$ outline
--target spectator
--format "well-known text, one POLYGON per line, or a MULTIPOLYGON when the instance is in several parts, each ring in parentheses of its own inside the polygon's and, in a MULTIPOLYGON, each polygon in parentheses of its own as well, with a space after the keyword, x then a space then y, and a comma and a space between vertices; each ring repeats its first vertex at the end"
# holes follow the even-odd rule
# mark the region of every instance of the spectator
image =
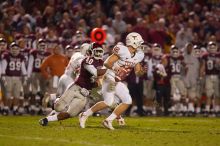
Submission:
POLYGON ((45 58, 45 59, 41 65, 40 68, 41 72, 44 77, 49 83, 48 87, 48 91, 49 93, 53 93, 57 91, 56 90, 58 82, 58 78, 64 73, 65 67, 66 67, 68 63, 68 59, 62 54, 61 53, 61 47, 58 45, 56 45, 53 49, 53 54, 45 58))
POLYGON ((126 23, 123 21, 122 14, 119 10, 117 13, 116 11, 115 17, 113 21, 113 26, 116 31, 117 34, 120 35, 126 31, 126 23))

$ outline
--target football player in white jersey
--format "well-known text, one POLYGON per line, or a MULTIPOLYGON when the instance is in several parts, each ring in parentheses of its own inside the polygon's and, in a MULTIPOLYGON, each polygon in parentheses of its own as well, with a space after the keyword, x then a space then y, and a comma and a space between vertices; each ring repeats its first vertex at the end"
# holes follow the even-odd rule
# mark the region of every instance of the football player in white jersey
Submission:
POLYGON ((184 52, 184 61, 188 70, 187 69, 187 73, 184 76, 184 81, 186 88, 187 94, 188 100, 189 98, 188 109, 188 115, 191 116, 193 115, 195 111, 194 107, 194 104, 197 103, 198 98, 197 94, 198 84, 199 74, 200 64, 199 59, 196 55, 195 53, 196 49, 197 46, 193 46, 193 44, 191 43, 187 43, 189 44, 186 44, 184 52))
POLYGON ((104 64, 104 65, 107 69, 107 71, 104 77, 102 85, 102 93, 104 100, 97 103, 85 112, 80 113, 79 116, 80 127, 85 129, 85 123, 88 117, 92 115, 95 112, 99 111, 108 107, 112 105, 114 100, 114 95, 116 95, 121 98, 122 103, 117 106, 110 116, 103 121, 103 125, 107 128, 114 131, 114 127, 112 125, 112 121, 121 115, 132 103, 132 99, 129 93, 127 86, 123 82, 124 79, 129 75, 130 71, 134 68, 136 75, 140 76, 141 75, 145 73, 145 72, 140 63, 143 59, 144 57, 144 53, 138 49, 144 41, 143 40, 140 34, 136 33, 137 32, 132 32, 127 35, 126 40, 126 46, 118 44, 113 48, 113 54, 107 58, 104 64))

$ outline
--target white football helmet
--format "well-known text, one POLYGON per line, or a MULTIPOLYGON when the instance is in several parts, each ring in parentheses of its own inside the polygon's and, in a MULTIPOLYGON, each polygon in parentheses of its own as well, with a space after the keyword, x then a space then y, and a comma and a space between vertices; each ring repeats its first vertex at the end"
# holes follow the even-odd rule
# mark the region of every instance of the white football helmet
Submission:
POLYGON ((141 46, 142 43, 144 43, 144 41, 142 37, 139 33, 133 32, 132 32, 128 34, 126 38, 126 46, 131 46, 136 49, 141 46))

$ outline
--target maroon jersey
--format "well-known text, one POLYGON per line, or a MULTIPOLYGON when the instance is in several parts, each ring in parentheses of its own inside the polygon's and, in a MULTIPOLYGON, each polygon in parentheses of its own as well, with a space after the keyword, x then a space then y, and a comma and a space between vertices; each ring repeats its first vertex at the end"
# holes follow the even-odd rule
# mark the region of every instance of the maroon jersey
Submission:
POLYGON ((170 74, 171 75, 180 75, 181 71, 181 68, 184 63, 184 58, 181 54, 179 57, 175 58, 171 56, 166 56, 168 63, 167 68, 168 66, 168 71, 170 74))
POLYGON ((20 53, 25 59, 24 61, 25 63, 26 68, 28 66, 28 62, 30 49, 22 49, 20 52, 20 53))
POLYGON ((88 71, 84 68, 84 66, 85 64, 92 65, 96 68, 104 66, 103 65, 104 61, 100 59, 98 60, 97 60, 92 57, 86 57, 82 62, 81 64, 80 73, 77 79, 76 80, 75 84, 78 85, 83 88, 87 88, 85 89, 90 90, 97 84, 93 82, 92 81, 91 79, 93 75, 88 71))
POLYGON ((33 57, 33 72, 40 72, 40 66, 42 62, 46 57, 50 55, 50 53, 48 52, 38 50, 34 49, 35 50, 31 50, 30 55, 34 56, 33 57))
POLYGON ((22 74, 22 61, 23 63, 25 59, 23 55, 19 54, 18 56, 13 56, 12 54, 8 53, 9 54, 5 54, 3 58, 4 59, 6 60, 7 64, 5 74, 8 76, 21 76, 22 74))
POLYGON ((210 54, 212 53, 206 53, 208 54, 204 54, 202 57, 202 61, 203 59, 205 62, 205 71, 206 75, 218 75, 219 73, 219 71, 216 64, 217 60, 220 59, 220 53, 210 54))

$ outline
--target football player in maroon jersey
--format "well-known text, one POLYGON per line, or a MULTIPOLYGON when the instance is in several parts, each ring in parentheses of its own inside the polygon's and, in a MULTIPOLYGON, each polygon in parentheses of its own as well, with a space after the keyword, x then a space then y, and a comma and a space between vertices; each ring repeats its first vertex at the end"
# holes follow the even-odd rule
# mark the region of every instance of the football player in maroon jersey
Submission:
POLYGON ((28 74, 28 78, 30 78, 32 90, 31 103, 31 113, 34 113, 34 109, 38 109, 37 110, 36 112, 40 110, 40 103, 41 99, 39 95, 43 95, 45 91, 46 83, 40 71, 40 66, 43 61, 46 57, 50 55, 50 53, 46 51, 47 45, 46 41, 43 39, 41 38, 37 40, 37 48, 30 51, 30 54, 28 62, 28 68, 27 70, 28 74), (35 107, 36 105, 37 104, 39 108, 35 107))
POLYGON ((104 61, 102 59, 104 51, 102 47, 102 46, 97 43, 93 43, 91 48, 91 52, 92 52, 91 56, 88 56, 82 61, 79 75, 78 77, 73 84, 69 86, 69 87, 63 94, 62 96, 55 101, 54 108, 59 113, 42 119, 39 121, 40 125, 45 126, 51 121, 63 120, 77 115, 84 108, 87 101, 87 97, 88 97, 92 88, 95 88, 100 85, 99 81, 99 77, 103 75, 105 73, 106 69, 100 69, 103 65, 104 61))
POLYGON ((200 78, 203 78, 205 75, 205 89, 207 98, 206 103, 205 112, 205 116, 209 113, 217 112, 218 113, 220 109, 219 108, 219 96, 220 98, 219 91, 219 76, 218 78, 219 73, 219 69, 218 67, 220 63, 220 54, 218 51, 218 47, 216 42, 214 42, 210 41, 209 43, 208 41, 207 48, 208 52, 202 56, 202 63, 200 73, 200 78), (215 102, 214 103, 213 105, 212 103, 212 97, 215 102), (211 104, 213 108, 211 110, 211 104))
POLYGON ((4 82, 6 89, 6 95, 7 101, 6 99, 6 104, 5 111, 7 115, 9 111, 9 106, 13 105, 13 110, 14 114, 18 114, 19 109, 19 107, 22 111, 23 105, 19 104, 22 103, 20 101, 24 100, 20 98, 20 93, 22 86, 22 79, 21 81, 22 76, 26 76, 27 74, 27 73, 24 60, 25 60, 24 55, 23 57, 20 53, 20 49, 19 45, 14 42, 10 44, 10 51, 9 53, 4 55, 2 63, 3 74, 4 82))
POLYGON ((171 51, 170 55, 165 56, 163 63, 165 66, 169 77, 170 74, 171 92, 171 93, 173 100, 179 104, 175 104, 174 107, 178 107, 175 105, 179 105, 180 104, 180 108, 175 109, 179 112, 183 112, 184 114, 187 110, 186 102, 186 90, 182 77, 182 72, 187 72, 187 69, 184 62, 184 58, 181 54, 179 48, 178 48, 174 45, 171 46, 171 51), (184 103, 184 104, 178 103, 180 102, 184 103))
POLYGON ((5 52, 7 49, 7 43, 5 39, 4 38, 0 38, 0 112, 4 112, 3 108, 4 106, 4 102, 3 104, 4 100, 3 98, 4 94, 3 96, 4 90, 5 88, 3 83, 2 80, 1 76, 2 72, 2 64, 1 66, 2 62, 2 58, 5 53, 5 52))

